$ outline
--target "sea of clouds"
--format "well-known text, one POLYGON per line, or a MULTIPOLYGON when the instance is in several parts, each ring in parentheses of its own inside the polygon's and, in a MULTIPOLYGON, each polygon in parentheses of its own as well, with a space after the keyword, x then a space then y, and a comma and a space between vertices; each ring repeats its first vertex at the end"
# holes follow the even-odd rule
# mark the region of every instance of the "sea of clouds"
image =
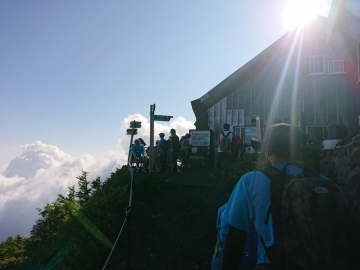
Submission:
MULTIPOLYGON (((126 164, 127 156, 131 137, 126 135, 126 129, 130 127, 130 122, 134 120, 142 122, 142 126, 133 139, 141 137, 149 146, 150 136, 150 124, 148 119, 139 114, 127 116, 121 123, 120 130, 123 136, 118 139, 115 150, 104 150, 103 156, 97 159, 93 156, 85 153, 79 156, 72 156, 53 145, 48 142, 36 141, 22 146, 22 151, 20 155, 13 158, 8 165, 1 168, 0 173, 0 241, 4 241, 9 236, 14 236, 18 234, 24 237, 28 237, 32 228, 36 220, 40 217, 36 208, 42 208, 48 203, 52 203, 59 194, 66 194, 70 186, 77 185, 77 181, 76 177, 80 175, 82 170, 89 173, 89 179, 92 180, 99 176, 103 182, 118 166, 126 164)), ((161 131, 166 134, 166 138, 168 138, 170 129, 175 128, 179 136, 184 135, 190 129, 195 129, 193 122, 185 120, 182 116, 167 122, 155 122, 155 139, 158 139, 158 135, 161 131)))

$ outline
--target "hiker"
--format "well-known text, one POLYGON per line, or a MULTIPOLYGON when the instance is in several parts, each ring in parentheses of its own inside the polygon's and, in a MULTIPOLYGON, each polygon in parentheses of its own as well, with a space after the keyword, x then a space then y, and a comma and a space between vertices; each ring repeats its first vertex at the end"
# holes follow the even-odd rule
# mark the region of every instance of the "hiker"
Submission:
POLYGON ((233 139, 231 149, 233 160, 236 161, 240 158, 242 154, 243 142, 240 136, 235 135, 233 139))
POLYGON ((145 141, 141 138, 138 138, 140 142, 141 145, 142 143, 142 145, 146 146, 146 145, 145 141))
POLYGON ((217 154, 216 158, 214 171, 211 177, 217 177, 221 166, 223 164, 224 171, 223 173, 223 177, 227 176, 228 167, 231 160, 231 146, 233 138, 233 133, 229 131, 230 127, 231 126, 227 123, 226 122, 223 126, 223 131, 222 131, 218 134, 217 141, 218 146, 217 150, 217 154))
POLYGON ((139 163, 142 162, 143 164, 144 169, 147 170, 148 164, 149 159, 147 157, 145 152, 145 148, 143 144, 140 144, 140 140, 135 138, 134 143, 131 147, 133 162, 136 162, 137 168, 139 168, 139 163))
POLYGON ((177 160, 179 155, 180 147, 179 138, 176 134, 176 130, 175 129, 171 129, 170 132, 172 137, 171 138, 172 156, 171 163, 172 161, 172 171, 175 173, 177 173, 177 160))
MULTIPOLYGON (((211 264, 211 270, 219 270, 223 269, 223 252, 229 227, 229 225, 223 217, 223 214, 226 207, 227 203, 226 203, 218 209, 216 228, 218 232, 217 237, 217 242, 215 246, 211 264)), ((248 235, 247 239, 242 256, 241 264, 239 270, 251 270, 256 263, 257 249, 257 232, 253 228, 248 235)), ((239 179, 238 177, 233 177, 227 180, 225 185, 226 195, 229 197, 231 193, 239 179)))
POLYGON ((187 133, 186 133, 180 142, 181 146, 180 150, 181 162, 181 167, 186 167, 187 165, 187 160, 189 159, 190 153, 191 148, 190 141, 189 142, 191 135, 187 133))
POLYGON ((168 139, 165 143, 166 157, 166 165, 167 163, 166 169, 167 171, 171 171, 172 169, 172 154, 173 152, 172 145, 171 141, 172 137, 171 134, 168 139))
POLYGON ((160 133, 159 135, 160 139, 157 146, 157 154, 160 161, 160 170, 161 172, 165 172, 166 162, 166 157, 165 138, 164 140, 165 135, 164 133, 160 133))
POLYGON ((243 175, 235 187, 230 197, 224 213, 224 218, 229 224, 229 229, 224 251, 223 270, 237 269, 241 259, 241 255, 248 231, 254 226, 259 236, 257 264, 254 269, 260 270, 317 269, 327 269, 333 267, 337 269, 349 269, 347 263, 349 254, 355 251, 349 244, 352 238, 347 234, 351 231, 348 217, 348 212, 340 189, 337 184, 331 181, 324 176, 310 172, 307 168, 303 169, 294 163, 302 150, 301 144, 302 136, 300 131, 296 127, 282 123, 271 126, 266 132, 261 151, 265 156, 269 166, 259 170, 249 172, 243 175))

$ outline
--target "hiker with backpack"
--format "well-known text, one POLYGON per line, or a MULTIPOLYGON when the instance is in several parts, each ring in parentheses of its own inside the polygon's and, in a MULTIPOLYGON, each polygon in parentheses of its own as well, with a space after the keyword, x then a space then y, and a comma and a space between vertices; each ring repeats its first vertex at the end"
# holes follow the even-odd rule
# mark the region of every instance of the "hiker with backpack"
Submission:
POLYGON ((160 139, 158 144, 157 147, 157 153, 160 163, 160 172, 165 172, 166 166, 166 154, 167 156, 166 149, 166 142, 164 138, 165 136, 164 132, 159 134, 160 139))
POLYGON ((224 213, 224 218, 229 224, 229 229, 224 251, 223 270, 238 269, 244 244, 249 230, 254 226, 259 236, 257 265, 253 268, 257 270, 336 269, 357 269, 358 265, 354 266, 349 259, 349 255, 358 255, 358 243, 354 244, 353 229, 349 220, 350 216, 341 191, 337 184, 323 176, 296 164, 296 159, 301 153, 302 149, 301 145, 302 137, 301 133, 296 127, 282 123, 271 126, 266 132, 261 152, 265 154, 269 167, 249 172, 243 175, 235 187, 230 197, 224 213))
MULTIPOLYGON (((218 232, 217 237, 217 242, 215 246, 211 264, 211 270, 222 270, 223 262, 223 253, 225 245, 229 227, 229 225, 223 216, 224 211, 226 207, 227 202, 218 209, 216 228, 218 232)), ((252 270, 252 267, 256 264, 257 250, 257 234, 255 230, 256 229, 252 229, 247 236, 247 240, 245 244, 240 267, 239 270, 252 270)), ((232 177, 227 180, 225 185, 226 195, 229 197, 231 193, 239 179, 236 177, 232 177)))
POLYGON ((181 168, 186 168, 187 164, 191 151, 190 139, 191 135, 187 133, 186 133, 180 141, 180 148, 181 164, 181 168))
POLYGON ((214 171, 211 177, 217 177, 221 166, 223 164, 224 171, 223 173, 223 177, 227 176, 228 167, 231 160, 231 148, 233 137, 233 133, 228 129, 230 129, 230 125, 226 122, 223 126, 224 130, 219 133, 217 139, 218 148, 217 149, 217 154, 214 169, 214 171))
POLYGON ((172 166, 172 171, 173 173, 177 173, 177 162, 180 150, 180 147, 179 138, 176 134, 176 130, 174 129, 169 130, 172 137, 171 137, 172 159, 171 157, 172 166))

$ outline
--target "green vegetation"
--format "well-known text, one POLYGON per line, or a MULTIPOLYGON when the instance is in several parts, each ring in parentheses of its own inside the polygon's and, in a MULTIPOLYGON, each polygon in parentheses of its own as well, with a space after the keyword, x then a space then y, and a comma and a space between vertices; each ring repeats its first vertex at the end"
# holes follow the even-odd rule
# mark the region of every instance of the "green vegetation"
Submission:
POLYGON ((260 154, 244 154, 244 156, 238 160, 235 164, 234 163, 229 171, 230 176, 233 177, 239 177, 239 178, 246 173, 262 167, 266 166, 266 163, 265 156, 260 154))
MULTIPOLYGON (((250 171, 258 169, 263 167, 268 166, 264 154, 246 154, 236 162, 238 163, 233 164, 229 172, 230 176, 235 176, 240 178, 241 176, 250 171)), ((324 172, 324 168, 322 163, 323 155, 321 146, 317 145, 312 147, 311 151, 302 156, 298 160, 298 164, 302 166, 316 171, 323 174, 324 172)))
POLYGON ((23 238, 19 235, 18 235, 14 238, 10 237, 5 241, 0 244, 0 269, 11 269, 15 266, 22 263, 27 258, 25 254, 25 248, 27 245, 29 241, 29 239, 23 238))
MULTIPOLYGON (((42 209, 38 209, 40 217, 32 228, 30 238, 17 237, 8 239, 0 244, 0 269, 102 269, 125 218, 125 207, 129 205, 130 175, 126 169, 118 169, 102 183, 99 177, 92 181, 88 181, 88 172, 83 172, 78 178, 78 190, 73 186, 69 188, 67 196, 59 195, 54 203, 49 203, 42 209)), ((154 199, 158 194, 158 185, 154 185, 154 180, 146 175, 139 174, 134 178, 134 193, 141 198, 141 202, 145 204, 154 199)), ((125 245, 117 245, 112 257, 117 258, 110 261, 109 266, 124 260, 125 245)), ((125 239, 125 229, 120 239, 125 239)))

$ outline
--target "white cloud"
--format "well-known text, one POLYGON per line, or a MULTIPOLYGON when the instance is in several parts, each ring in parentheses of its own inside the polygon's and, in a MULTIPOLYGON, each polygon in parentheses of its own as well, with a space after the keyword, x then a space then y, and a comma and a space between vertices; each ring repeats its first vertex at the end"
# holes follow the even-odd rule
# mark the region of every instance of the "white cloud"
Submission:
MULTIPOLYGON (((170 129, 175 128, 176 132, 179 137, 189 132, 189 129, 195 129, 194 123, 185 119, 181 116, 173 119, 169 122, 162 122, 156 121, 154 125, 154 137, 155 141, 159 138, 158 133, 165 133, 165 139, 167 139, 170 134, 170 129)), ((139 114, 129 116, 123 120, 120 129, 124 134, 127 128, 128 130, 130 126, 130 122, 134 120, 142 122, 141 126, 138 130, 138 134, 134 136, 134 139, 138 138, 142 138, 149 146, 150 144, 150 123, 148 119, 139 114)), ((127 136, 119 139, 117 146, 121 149, 128 149, 130 144, 130 136, 127 136)))
MULTIPOLYGON (((5 240, 9 236, 14 236, 19 234, 25 237, 28 236, 31 229, 35 222, 39 217, 36 208, 39 207, 43 208, 47 202, 52 203, 59 193, 65 195, 69 187, 78 183, 76 177, 80 175, 82 170, 89 172, 89 179, 92 180, 99 176, 104 180, 120 165, 126 164, 127 156, 131 137, 126 135, 126 130, 129 126, 132 120, 142 121, 142 126, 138 131, 136 138, 142 137, 149 146, 150 134, 150 123, 146 118, 138 114, 127 116, 123 121, 120 130, 123 136, 118 141, 118 147, 117 151, 108 151, 101 157, 97 159, 90 154, 86 154, 79 156, 73 156, 63 151, 56 146, 37 141, 33 143, 24 145, 20 155, 15 157, 6 167, 1 167, 0 176, 0 241, 5 240)), ((183 117, 179 117, 169 122, 155 122, 155 140, 158 139, 158 134, 161 132, 165 133, 167 139, 171 128, 176 129, 179 136, 184 135, 190 129, 195 128, 192 122, 186 121, 183 117)))

